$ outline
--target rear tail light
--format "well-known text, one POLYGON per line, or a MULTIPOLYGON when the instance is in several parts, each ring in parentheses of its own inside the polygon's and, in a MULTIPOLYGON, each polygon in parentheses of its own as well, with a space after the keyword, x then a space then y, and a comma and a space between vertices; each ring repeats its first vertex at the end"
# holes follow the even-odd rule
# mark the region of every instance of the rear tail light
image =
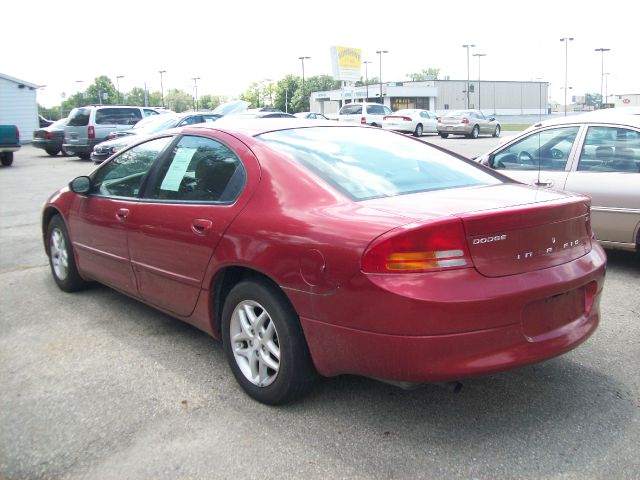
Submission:
POLYGON ((381 236, 369 245, 362 257, 362 271, 366 273, 411 273, 430 272, 472 267, 473 265, 466 243, 465 234, 461 219, 449 219, 432 223, 401 227, 381 236))
POLYGON ((88 138, 91 139, 95 139, 95 130, 94 126, 88 126, 88 138))
POLYGON ((361 124, 366 125, 366 117, 362 116, 364 117, 361 117, 361 124))
POLYGON ((400 118, 404 121, 411 121, 411 118, 409 117, 404 116, 400 118))
POLYGON ((383 120, 386 120, 392 117, 389 116, 385 116, 384 115, 383 120))
POLYGON ((438 117, 437 119, 437 123, 442 123, 442 121, 441 117, 438 117))
POLYGON ((53 138, 53 133, 51 132, 46 132, 46 138, 49 139, 53 138))
POLYGON ((461 123, 466 124, 470 123, 469 122, 469 121, 468 117, 463 117, 463 120, 462 118, 461 123))

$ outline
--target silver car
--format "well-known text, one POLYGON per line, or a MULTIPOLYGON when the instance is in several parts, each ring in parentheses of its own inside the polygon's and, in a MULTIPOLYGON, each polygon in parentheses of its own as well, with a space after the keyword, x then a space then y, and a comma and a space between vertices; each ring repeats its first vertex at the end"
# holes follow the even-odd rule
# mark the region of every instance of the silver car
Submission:
POLYGON ((438 118, 437 127, 437 132, 442 138, 446 138, 450 135, 463 135, 469 138, 476 138, 480 135, 491 135, 497 138, 501 132, 501 126, 494 117, 487 117, 479 110, 457 110, 449 112, 438 118))
POLYGON ((635 251, 640 251, 640 117, 634 115, 586 114, 568 117, 536 124, 512 140, 477 158, 478 161, 519 181, 543 188, 550 188, 588 194, 592 196, 592 228, 597 238, 605 247, 635 251))

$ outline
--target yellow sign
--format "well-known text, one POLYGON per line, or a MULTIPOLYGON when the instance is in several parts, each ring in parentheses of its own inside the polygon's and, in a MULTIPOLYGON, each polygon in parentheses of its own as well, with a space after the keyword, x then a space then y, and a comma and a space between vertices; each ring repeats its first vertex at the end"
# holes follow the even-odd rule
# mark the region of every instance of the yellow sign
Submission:
POLYGON ((339 66, 342 68, 352 68, 361 69, 361 50, 354 48, 336 46, 337 53, 339 66))

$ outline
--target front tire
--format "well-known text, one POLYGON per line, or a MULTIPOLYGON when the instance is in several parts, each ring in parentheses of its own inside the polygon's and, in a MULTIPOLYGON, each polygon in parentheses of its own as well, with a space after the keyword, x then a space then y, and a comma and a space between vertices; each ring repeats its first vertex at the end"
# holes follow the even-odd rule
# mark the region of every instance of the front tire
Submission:
POLYGON ((50 221, 47 227, 46 242, 48 255, 52 274, 55 281, 59 288, 67 292, 72 292, 80 290, 86 287, 87 282, 80 277, 77 269, 71 244, 65 224, 59 215, 55 215, 50 221))
POLYGON ((13 152, 4 152, 0 154, 0 161, 3 166, 11 166, 13 162, 13 152))
POLYGON ((501 132, 501 128, 500 125, 497 125, 494 131, 492 136, 495 137, 499 137, 501 132))
POLYGON ((235 378, 247 394, 259 402, 271 405, 287 403, 305 394, 312 386, 317 375, 315 371, 297 315, 282 292, 276 286, 265 280, 259 278, 240 282, 232 288, 225 300, 222 317, 222 333, 225 355, 235 378))
POLYGON ((423 134, 423 128, 422 124, 418 124, 416 127, 413 135, 417 137, 421 137, 423 134))

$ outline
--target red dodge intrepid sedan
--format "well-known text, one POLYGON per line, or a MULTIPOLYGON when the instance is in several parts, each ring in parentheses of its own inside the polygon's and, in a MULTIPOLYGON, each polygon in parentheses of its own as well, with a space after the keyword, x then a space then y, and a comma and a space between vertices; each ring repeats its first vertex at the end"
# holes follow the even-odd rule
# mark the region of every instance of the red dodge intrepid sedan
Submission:
POLYGON ((455 380, 506 370, 561 355, 585 341, 597 327, 607 258, 591 234, 589 197, 524 186, 487 168, 414 139, 380 129, 296 120, 222 120, 212 125, 169 131, 144 140, 113 156, 89 175, 79 177, 50 197, 44 207, 42 221, 45 247, 56 284, 67 293, 96 280, 198 327, 221 340, 233 374, 247 394, 266 404, 286 403, 309 390, 318 375, 360 374, 402 385, 455 380))

